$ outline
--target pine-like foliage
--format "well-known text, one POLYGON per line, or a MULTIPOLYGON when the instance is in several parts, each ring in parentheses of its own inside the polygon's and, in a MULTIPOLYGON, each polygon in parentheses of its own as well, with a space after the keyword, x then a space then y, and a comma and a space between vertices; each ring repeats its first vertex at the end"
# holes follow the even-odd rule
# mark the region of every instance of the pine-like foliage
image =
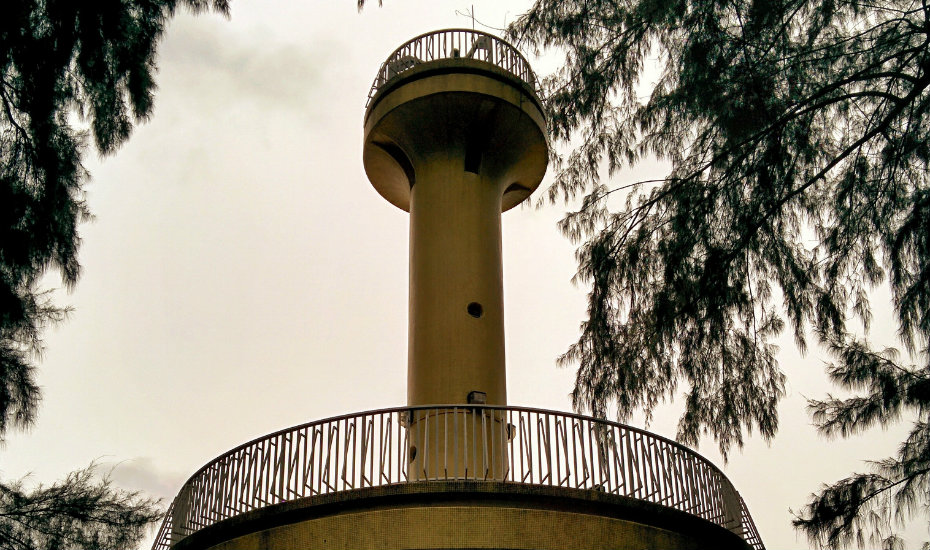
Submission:
MULTIPOLYGON (((226 15, 228 0, 6 0, 0 9, 0 445, 9 429, 26 427, 34 421, 40 391, 34 380, 34 361, 42 350, 41 331, 67 314, 38 286, 41 278, 48 270, 57 270, 66 286, 74 286, 80 274, 78 223, 88 215, 81 192, 88 175, 80 161, 90 134, 99 153, 111 154, 129 137, 134 122, 145 120, 152 113, 157 43, 176 8, 184 6, 196 12, 211 8, 226 15)), ((92 469, 73 473, 61 483, 27 493, 19 483, 0 483, 0 549, 129 548, 139 543, 145 526, 159 518, 155 503, 112 488, 107 481, 93 482, 92 469)))
POLYGON ((866 393, 860 398, 811 404, 825 433, 846 435, 876 423, 894 421, 905 409, 919 418, 898 456, 876 464, 876 473, 840 482, 817 496, 798 523, 812 539, 841 545, 878 532, 861 520, 884 495, 892 495, 885 519, 906 519, 909 510, 930 504, 927 492, 930 411, 928 345, 930 330, 930 10, 926 3, 906 0, 540 0, 509 29, 515 42, 564 51, 564 67, 543 82, 552 139, 569 146, 547 195, 550 200, 580 200, 581 207, 561 220, 563 234, 579 243, 577 280, 590 286, 587 317, 577 342, 559 359, 562 365, 578 365, 573 406, 603 417, 613 409, 621 420, 642 409, 648 417, 656 405, 683 392, 686 406, 678 428, 678 439, 695 445, 703 434, 715 437, 724 455, 755 429, 767 440, 777 432, 777 405, 785 391, 773 341, 788 325, 802 351, 812 335, 839 358, 831 373, 839 383, 866 393), (872 353, 851 334, 871 322, 870 291, 882 283, 890 287, 900 340, 914 365, 905 367, 889 356, 872 353), (601 176, 656 156, 672 166, 664 180, 617 183, 601 176))
MULTIPOLYGON (((876 425, 884 427, 899 420, 903 414, 915 414, 918 418, 895 456, 871 463, 871 473, 857 474, 822 488, 820 494, 814 494, 794 522, 795 526, 807 532, 811 541, 829 547, 843 547, 854 543, 860 545, 880 545, 884 548, 903 548, 903 542, 894 533, 894 527, 905 523, 910 515, 930 506, 930 371, 913 366, 902 367, 898 362, 898 352, 892 348, 876 353, 863 341, 844 345, 834 345, 832 351, 839 360, 828 367, 828 375, 840 387, 861 394, 848 398, 829 397, 821 401, 811 401, 809 406, 818 429, 826 436, 851 436, 876 425)), ((930 550, 930 543, 924 543, 924 549, 930 550)))
POLYGON ((40 486, 30 491, 25 489, 21 480, 10 484, 0 483, 0 548, 8 550, 110 550, 136 548, 144 536, 149 525, 161 517, 155 501, 141 497, 138 493, 116 490, 105 477, 101 479, 95 475, 95 467, 71 473, 65 480, 48 487, 40 486))
POLYGON ((66 286, 74 286, 81 269, 76 255, 80 242, 76 224, 88 216, 81 188, 88 176, 80 161, 87 141, 87 133, 72 124, 76 117, 86 122, 99 153, 112 154, 129 136, 134 122, 146 119, 152 113, 156 47, 170 17, 180 5, 198 12, 210 8, 227 14, 227 0, 127 0, 85 1, 63 0, 11 0, 4 2, 0 19, 0 442, 9 428, 28 426, 34 419, 40 394, 33 380, 33 360, 41 350, 41 330, 62 318, 66 311, 52 303, 38 287, 40 277, 50 269, 57 270, 66 286))

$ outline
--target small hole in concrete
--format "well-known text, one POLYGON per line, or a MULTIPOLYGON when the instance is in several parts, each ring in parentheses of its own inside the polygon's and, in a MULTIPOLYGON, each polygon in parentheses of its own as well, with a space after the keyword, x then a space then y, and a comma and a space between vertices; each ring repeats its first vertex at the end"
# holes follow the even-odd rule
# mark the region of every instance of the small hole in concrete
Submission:
POLYGON ((414 445, 409 448, 409 459, 408 457, 409 462, 413 462, 415 460, 417 453, 417 449, 414 445))
POLYGON ((475 318, 480 318, 483 314, 483 308, 480 303, 472 302, 467 305, 467 310, 468 314, 475 318))

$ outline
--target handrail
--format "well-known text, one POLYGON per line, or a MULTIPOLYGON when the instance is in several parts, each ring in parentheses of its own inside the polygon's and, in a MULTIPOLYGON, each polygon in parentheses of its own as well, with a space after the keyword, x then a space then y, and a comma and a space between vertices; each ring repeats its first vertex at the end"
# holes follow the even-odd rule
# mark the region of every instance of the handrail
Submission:
POLYGON ((734 532, 755 550, 765 549, 743 499, 720 470, 697 453, 673 441, 631 426, 577 414, 522 407, 502 407, 458 404, 392 408, 342 415, 281 430, 240 445, 209 462, 188 479, 171 505, 151 549, 168 550, 175 542, 207 526, 269 505, 360 488, 446 480, 494 481, 600 491, 650 502, 695 515, 734 532))
POLYGON ((537 81, 529 63, 515 47, 506 41, 491 34, 471 29, 448 29, 425 33, 410 40, 396 49, 381 66, 371 87, 366 103, 367 107, 379 90, 392 80, 408 70, 423 64, 444 59, 473 59, 494 65, 512 74, 530 86, 533 91, 539 96, 537 81))

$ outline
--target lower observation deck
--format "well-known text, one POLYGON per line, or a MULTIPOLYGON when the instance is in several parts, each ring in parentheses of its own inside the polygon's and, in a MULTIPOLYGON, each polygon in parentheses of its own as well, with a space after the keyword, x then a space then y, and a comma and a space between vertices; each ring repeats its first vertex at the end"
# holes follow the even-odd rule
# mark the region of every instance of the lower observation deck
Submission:
MULTIPOLYGON (((152 548, 227 548, 222 543, 248 532, 320 516, 333 517, 354 504, 383 514, 384 501, 405 511, 389 521, 416 521, 421 508, 432 507, 447 515, 493 509, 493 521, 514 525, 531 516, 555 529, 561 514, 589 514, 600 533, 610 533, 610 520, 652 524, 661 531, 696 533, 719 532, 742 546, 758 550, 764 548, 744 501, 722 472, 697 453, 670 440, 625 425, 578 415, 530 408, 465 405, 394 408, 346 415, 296 426, 248 442, 211 461, 190 478, 173 501, 152 548)), ((363 530, 364 514, 355 514, 342 531, 363 530)), ((518 535, 525 544, 537 528, 518 535)))

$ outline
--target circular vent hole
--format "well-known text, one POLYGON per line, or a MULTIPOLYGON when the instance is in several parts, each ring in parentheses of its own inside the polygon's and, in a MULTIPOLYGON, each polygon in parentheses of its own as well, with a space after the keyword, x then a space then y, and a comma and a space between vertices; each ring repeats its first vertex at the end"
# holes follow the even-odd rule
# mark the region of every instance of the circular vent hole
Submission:
POLYGON ((483 314, 483 308, 480 303, 472 302, 467 305, 467 310, 468 314, 475 318, 480 318, 483 314))

